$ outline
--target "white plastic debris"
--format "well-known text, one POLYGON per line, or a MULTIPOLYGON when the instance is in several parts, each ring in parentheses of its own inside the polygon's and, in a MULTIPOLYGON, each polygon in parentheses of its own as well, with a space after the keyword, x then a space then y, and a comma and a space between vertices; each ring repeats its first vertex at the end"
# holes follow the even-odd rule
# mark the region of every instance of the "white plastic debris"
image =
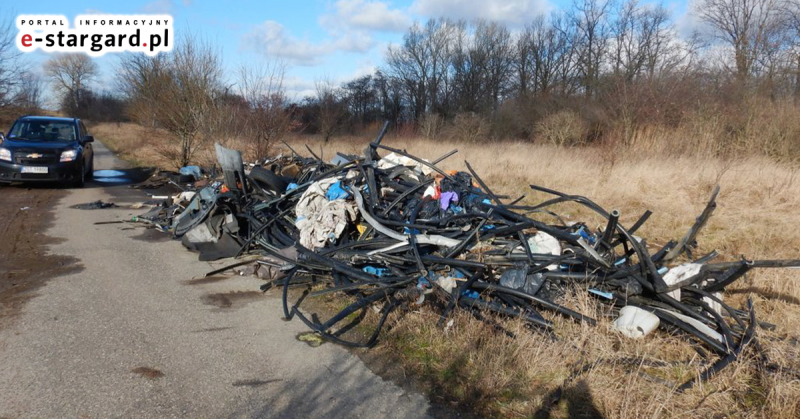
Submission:
POLYGON ((641 338, 649 334, 659 326, 660 322, 659 318, 652 313, 635 306, 625 306, 620 311, 620 316, 613 323, 612 329, 621 333, 627 337, 636 339, 641 338))
POLYGON ((191 201, 194 197, 196 193, 197 192, 191 191, 184 191, 177 195, 177 197, 173 197, 174 201, 176 202, 180 202, 191 201))
MULTIPOLYGON (((701 264, 691 263, 687 263, 671 269, 662 276, 664 282, 669 286, 676 284, 700 273, 701 264)), ((679 301, 680 301, 681 297, 680 289, 676 289, 666 294, 679 301)))
POLYGON ((553 236, 547 233, 540 231, 528 239, 528 242, 532 253, 559 255, 561 254, 561 247, 559 241, 553 236))
POLYGON ((450 293, 455 289, 457 285, 456 283, 456 279, 448 276, 439 276, 433 280, 442 288, 449 293, 450 293))
MULTIPOLYGON (((528 238, 528 245, 532 253, 539 254, 543 254, 560 255, 562 250, 560 243, 555 237, 547 233, 540 231, 528 238)), ((555 264, 547 266, 547 270, 556 271, 559 269, 558 265, 555 264)), ((523 252, 525 250, 520 248, 523 252)))
POLYGON ((412 159, 392 152, 380 159, 377 165, 377 168, 382 169, 389 169, 398 166, 404 166, 412 168, 417 172, 427 176, 432 173, 432 169, 412 159))
POLYGON ((700 332, 713 339, 723 344, 723 339, 722 335, 710 327, 694 318, 678 313, 674 311, 657 308, 657 309, 670 314, 676 317, 682 321, 690 325, 700 332))
MULTIPOLYGON (((721 315, 723 310, 722 305, 718 302, 708 297, 703 297, 703 301, 714 311, 721 315)), ((722 292, 716 292, 711 294, 721 302, 723 298, 722 292)))

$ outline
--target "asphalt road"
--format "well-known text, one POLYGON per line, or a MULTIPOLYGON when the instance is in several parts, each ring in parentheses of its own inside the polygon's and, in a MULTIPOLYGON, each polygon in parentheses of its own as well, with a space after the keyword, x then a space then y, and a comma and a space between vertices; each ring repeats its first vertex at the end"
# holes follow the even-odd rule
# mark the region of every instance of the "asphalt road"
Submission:
MULTIPOLYGON (((131 229, 129 224, 94 225, 98 222, 124 220, 143 211, 130 209, 80 210, 70 206, 102 199, 124 205, 144 199, 142 193, 117 184, 93 182, 83 189, 66 190, 56 207, 54 221, 46 231, 47 236, 64 239, 52 241, 49 252, 78 260, 83 269, 76 273, 49 278, 9 324, 0 329, 0 418, 220 417, 397 417, 408 418, 428 416, 429 404, 424 396, 405 390, 373 374, 354 354, 328 343, 314 349, 295 337, 308 329, 298 321, 284 322, 276 290, 265 295, 257 291, 261 280, 245 277, 224 278, 214 281, 191 281, 213 268, 175 242, 152 230, 131 229)), ((101 143, 96 143, 95 170, 125 168, 101 143)), ((0 190, 1 200, 7 187, 0 190)))

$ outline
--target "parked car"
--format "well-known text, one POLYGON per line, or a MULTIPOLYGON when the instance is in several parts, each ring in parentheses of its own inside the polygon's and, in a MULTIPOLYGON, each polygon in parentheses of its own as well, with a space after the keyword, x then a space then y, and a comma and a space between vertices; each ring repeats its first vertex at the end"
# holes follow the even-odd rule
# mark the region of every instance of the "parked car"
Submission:
POLYGON ((93 176, 93 138, 88 132, 83 122, 76 118, 69 118, 38 116, 25 116, 16 120, 6 135, 0 134, 0 182, 57 182, 82 188, 86 179, 93 176))

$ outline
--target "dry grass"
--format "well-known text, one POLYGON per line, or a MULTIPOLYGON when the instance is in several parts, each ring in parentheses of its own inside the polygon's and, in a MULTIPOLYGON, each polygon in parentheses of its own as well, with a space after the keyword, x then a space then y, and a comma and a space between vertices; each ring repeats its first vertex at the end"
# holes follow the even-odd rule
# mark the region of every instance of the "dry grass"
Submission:
MULTIPOLYGON (((165 156, 178 154, 178 147, 167 132, 161 129, 148 128, 132 123, 101 123, 89 125, 89 130, 93 136, 99 140, 121 158, 142 166, 154 167, 167 170, 180 169, 175 164, 173 160, 165 156)), ((206 142, 195 155, 195 164, 208 167, 217 161, 213 153, 213 143, 206 142)), ((233 148, 239 144, 232 144, 233 148)))
MULTIPOLYGON (((529 417, 538 414, 555 389, 563 387, 562 398, 549 413, 550 417, 590 417, 597 414, 607 417, 739 417, 800 418, 800 380, 790 374, 776 374, 758 369, 749 351, 746 358, 726 368, 718 377, 681 395, 664 385, 647 380, 640 372, 679 384, 704 368, 701 359, 684 338, 660 332, 641 340, 628 340, 610 330, 611 319, 578 289, 568 304, 601 320, 596 328, 555 317, 555 338, 525 330, 521 323, 503 322, 518 335, 512 340, 465 314, 457 314, 453 327, 443 330, 435 326, 439 316, 425 309, 408 313, 387 333, 373 353, 396 364, 402 372, 417 379, 436 400, 454 403, 493 417, 529 417), (648 363, 656 359, 674 363, 662 367, 648 363), (573 371, 588 365, 588 370, 573 377, 573 371)), ((800 167, 762 157, 719 159, 712 150, 703 149, 696 155, 640 146, 647 143, 643 138, 626 152, 611 148, 566 148, 510 142, 461 144, 387 137, 384 143, 432 160, 456 147, 459 153, 440 164, 445 169, 463 169, 466 159, 494 190, 515 197, 525 194, 529 203, 544 199, 526 186, 531 183, 589 197, 605 207, 621 209, 623 224, 630 225, 648 208, 655 212, 639 233, 655 246, 682 235, 702 209, 715 183, 723 186, 715 214, 698 239, 701 251, 720 250, 722 260, 733 260, 744 254, 750 258, 798 258, 800 251, 800 167)), ((759 319, 777 324, 776 332, 758 331, 759 340, 773 363, 800 371, 800 275, 798 270, 767 270, 751 272, 724 295, 733 307, 742 307, 747 296, 753 298, 759 319)), ((122 154, 150 164, 159 164, 150 147, 140 148, 141 135, 131 133, 139 127, 96 126, 93 131, 98 138, 122 154)), ((368 138, 333 140, 327 144, 309 137, 288 142, 300 152, 306 143, 329 159, 337 152, 359 154, 368 138)), ((572 220, 591 220, 595 226, 601 223, 578 207, 566 205, 558 210, 572 220)), ((157 136, 143 140, 151 145, 157 136)))
MULTIPOLYGON (((705 365, 685 339, 660 332, 643 340, 628 340, 610 330, 612 319, 600 312, 579 289, 568 304, 602 320, 593 328, 554 316, 557 339, 523 329, 521 323, 505 323, 518 337, 510 340, 466 314, 458 315, 452 328, 444 331, 436 326, 438 315, 425 309, 407 314, 384 338, 376 351, 399 365, 408 376, 416 377, 435 399, 456 403, 485 415, 499 417, 530 417, 540 411, 551 392, 563 385, 562 401, 550 411, 551 417, 590 417, 594 413, 607 417, 743 417, 800 417, 800 381, 795 377, 759 371, 749 358, 727 368, 719 377, 684 394, 677 394, 665 385, 647 380, 640 372, 679 384, 701 371, 705 365), (588 365, 592 368, 565 383, 574 370, 588 365), (646 361, 665 360, 675 365, 651 366, 646 361)), ((466 159, 495 191, 515 197, 525 195, 528 202, 542 201, 545 195, 532 193, 527 185, 536 184, 589 197, 605 207, 622 211, 622 222, 630 226, 647 208, 655 212, 639 234, 655 246, 683 235, 701 211, 715 184, 722 185, 718 209, 699 238, 701 251, 719 250, 724 260, 733 260, 743 254, 750 258, 797 258, 800 253, 800 185, 800 167, 759 157, 729 160, 705 156, 649 156, 643 150, 624 152, 599 148, 567 148, 504 142, 476 144, 435 143, 389 137, 385 143, 432 160, 456 147, 460 152, 440 165, 447 169, 464 169, 466 159)), ((778 325, 776 332, 758 331, 772 362, 799 370, 797 338, 800 321, 800 279, 797 270, 765 270, 750 273, 725 296, 736 307, 743 307, 746 297, 753 297, 759 318, 778 325)), ((367 139, 333 140, 321 149, 328 158, 337 151, 359 154, 367 139)), ((565 205, 559 211, 573 220, 594 220, 594 226, 602 223, 578 206, 565 205)), ((299 152, 306 141, 319 155, 320 141, 297 139, 289 143, 299 152)))

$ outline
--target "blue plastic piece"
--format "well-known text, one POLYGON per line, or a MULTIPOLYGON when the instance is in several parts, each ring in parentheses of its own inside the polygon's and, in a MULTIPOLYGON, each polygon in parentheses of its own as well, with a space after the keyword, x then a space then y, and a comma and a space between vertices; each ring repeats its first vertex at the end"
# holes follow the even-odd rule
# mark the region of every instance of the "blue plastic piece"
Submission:
POLYGON ((347 198, 351 194, 347 190, 342 187, 341 182, 337 181, 331 185, 326 192, 326 198, 330 201, 347 198))
POLYGON ((417 284, 417 288, 422 289, 427 289, 431 288, 431 283, 424 277, 420 277, 417 284))
POLYGON ((591 235, 588 234, 582 226, 581 228, 578 232, 579 235, 586 240, 591 244, 595 244, 596 240, 595 236, 591 235))
POLYGON ((296 189, 300 186, 296 183, 289 183, 289 184, 286 189, 286 192, 288 192, 292 190, 296 189))
POLYGON ((192 176, 197 180, 203 177, 202 176, 201 170, 199 166, 193 166, 187 166, 183 167, 178 171, 182 175, 192 176))
POLYGON ((591 288, 587 290, 589 291, 589 292, 602 297, 610 300, 613 299, 613 294, 596 289, 591 288))
POLYGON ((471 290, 465 290, 462 294, 463 296, 474 299, 478 299, 479 298, 479 294, 477 291, 471 290))
POLYGON ((385 276, 390 271, 386 268, 378 268, 370 266, 365 266, 365 267, 361 269, 366 273, 381 277, 385 276))

